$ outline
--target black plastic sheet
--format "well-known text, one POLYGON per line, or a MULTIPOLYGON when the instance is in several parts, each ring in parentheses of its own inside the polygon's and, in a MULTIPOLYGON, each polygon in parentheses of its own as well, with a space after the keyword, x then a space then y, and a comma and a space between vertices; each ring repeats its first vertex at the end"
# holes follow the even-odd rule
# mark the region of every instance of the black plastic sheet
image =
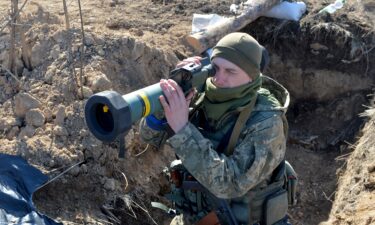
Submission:
POLYGON ((0 154, 0 224, 26 224, 49 225, 63 224, 61 223, 57 223, 51 219, 37 211, 32 201, 32 194, 43 184, 48 180, 48 177, 34 167, 28 164, 25 160, 18 156, 7 155, 5 154, 0 154))

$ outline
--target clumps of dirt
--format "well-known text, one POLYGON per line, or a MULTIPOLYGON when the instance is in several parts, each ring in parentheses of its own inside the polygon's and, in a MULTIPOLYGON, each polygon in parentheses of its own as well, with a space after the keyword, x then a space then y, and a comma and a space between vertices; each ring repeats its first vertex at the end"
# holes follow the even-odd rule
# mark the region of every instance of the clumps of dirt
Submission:
POLYGON ((373 73, 374 67, 368 62, 375 53, 371 50, 375 41, 374 36, 374 31, 371 20, 367 15, 362 3, 356 2, 347 2, 342 9, 333 14, 323 13, 317 13, 325 6, 320 2, 307 2, 309 13, 298 22, 290 21, 282 21, 265 18, 261 18, 257 25, 251 23, 248 27, 248 31, 256 36, 263 43, 269 46, 276 51, 283 61, 294 59, 296 66, 300 68, 310 67, 316 69, 330 69, 334 68, 338 71, 345 73, 359 74, 363 77, 373 73), (259 26, 267 24, 266 29, 259 26), (308 65, 305 64, 308 60, 308 65))
POLYGON ((332 224, 336 225, 347 224, 369 225, 375 223, 375 207, 374 203, 375 199, 375 165, 374 161, 375 155, 375 143, 374 139, 375 129, 375 109, 371 108, 361 115, 368 117, 366 125, 362 130, 363 135, 356 144, 353 153, 348 158, 345 172, 341 174, 334 204, 328 221, 321 225, 332 224))
POLYGON ((348 4, 334 15, 326 14, 316 14, 323 7, 320 3, 310 7, 311 11, 298 22, 277 20, 266 18, 260 18, 257 23, 250 24, 245 30, 256 37, 264 45, 271 50, 271 64, 272 71, 267 71, 285 85, 291 93, 295 101, 306 99, 313 99, 320 101, 334 98, 338 95, 353 91, 369 90, 374 78, 370 75, 375 73, 375 68, 370 61, 375 56, 375 52, 371 51, 375 43, 375 31, 371 25, 371 21, 366 17, 360 4, 348 4))
MULTIPOLYGON (((31 70, 26 68, 21 54, 17 54, 17 62, 21 62, 18 70, 23 72, 13 76, 5 70, 1 70, 0 77, 0 137, 1 141, 0 152, 15 155, 20 155, 52 178, 58 175, 76 163, 77 166, 70 168, 66 174, 37 192, 34 198, 37 207, 46 214, 61 221, 90 222, 94 223, 107 218, 102 205, 112 206, 119 197, 130 196, 134 208, 137 203, 141 212, 147 216, 150 198, 158 200, 157 193, 159 192, 158 179, 166 161, 171 161, 172 154, 167 151, 156 152, 150 146, 141 159, 134 156, 146 148, 145 144, 140 144, 136 127, 127 134, 128 151, 125 159, 118 159, 118 147, 116 143, 104 144, 96 139, 87 129, 84 119, 83 109, 86 101, 92 94, 106 90, 115 90, 123 94, 154 83, 167 76, 178 60, 173 53, 150 47, 146 44, 126 36, 98 36, 90 32, 86 33, 82 83, 83 97, 81 91, 79 61, 81 49, 80 33, 72 28, 69 33, 58 26, 46 24, 35 24, 24 34, 31 50, 31 70), (153 161, 152 165, 146 163, 153 161)), ((0 51, 5 53, 0 58, 0 65, 7 64, 8 45, 1 45, 0 51)), ((7 43, 7 36, 0 36, 0 43, 7 43)), ((140 221, 150 221, 149 216, 140 221)))

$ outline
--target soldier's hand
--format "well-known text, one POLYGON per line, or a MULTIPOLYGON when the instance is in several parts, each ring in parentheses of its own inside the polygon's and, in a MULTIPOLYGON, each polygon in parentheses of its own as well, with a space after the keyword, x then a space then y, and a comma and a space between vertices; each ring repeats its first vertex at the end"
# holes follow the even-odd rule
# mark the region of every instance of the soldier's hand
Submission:
POLYGON ((188 123, 189 109, 190 102, 195 92, 191 91, 185 98, 185 96, 181 88, 174 80, 170 79, 167 80, 163 79, 159 82, 163 91, 164 95, 159 97, 162 106, 164 110, 167 121, 172 130, 176 133, 179 131, 188 123))
POLYGON ((201 65, 199 64, 201 64, 200 60, 202 60, 202 57, 198 56, 193 56, 195 57, 191 57, 184 59, 185 60, 179 62, 176 66, 176 68, 180 68, 186 65, 192 63, 201 65))

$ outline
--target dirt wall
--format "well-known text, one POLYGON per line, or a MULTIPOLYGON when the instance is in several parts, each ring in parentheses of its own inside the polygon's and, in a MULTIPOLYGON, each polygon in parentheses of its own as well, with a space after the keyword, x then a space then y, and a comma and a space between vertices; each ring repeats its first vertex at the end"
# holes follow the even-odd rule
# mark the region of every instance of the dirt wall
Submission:
POLYGON ((375 223, 375 207, 374 203, 375 199, 375 165, 374 161, 375 153, 375 145, 374 141, 375 129, 375 112, 374 108, 371 108, 361 115, 369 118, 366 125, 361 132, 363 135, 353 147, 354 149, 353 153, 348 158, 345 170, 340 176, 338 188, 335 195, 335 200, 330 215, 329 220, 320 224, 325 225, 331 224, 338 225, 346 224, 369 225, 375 223))

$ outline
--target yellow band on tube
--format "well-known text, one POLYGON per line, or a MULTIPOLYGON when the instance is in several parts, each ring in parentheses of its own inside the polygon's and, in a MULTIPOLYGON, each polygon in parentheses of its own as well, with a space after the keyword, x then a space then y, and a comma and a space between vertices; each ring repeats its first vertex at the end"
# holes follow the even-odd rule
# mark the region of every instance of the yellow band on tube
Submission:
POLYGON ((139 92, 139 94, 138 94, 142 99, 144 103, 144 108, 145 106, 143 117, 144 117, 150 114, 151 107, 150 102, 147 95, 143 92, 139 92))

